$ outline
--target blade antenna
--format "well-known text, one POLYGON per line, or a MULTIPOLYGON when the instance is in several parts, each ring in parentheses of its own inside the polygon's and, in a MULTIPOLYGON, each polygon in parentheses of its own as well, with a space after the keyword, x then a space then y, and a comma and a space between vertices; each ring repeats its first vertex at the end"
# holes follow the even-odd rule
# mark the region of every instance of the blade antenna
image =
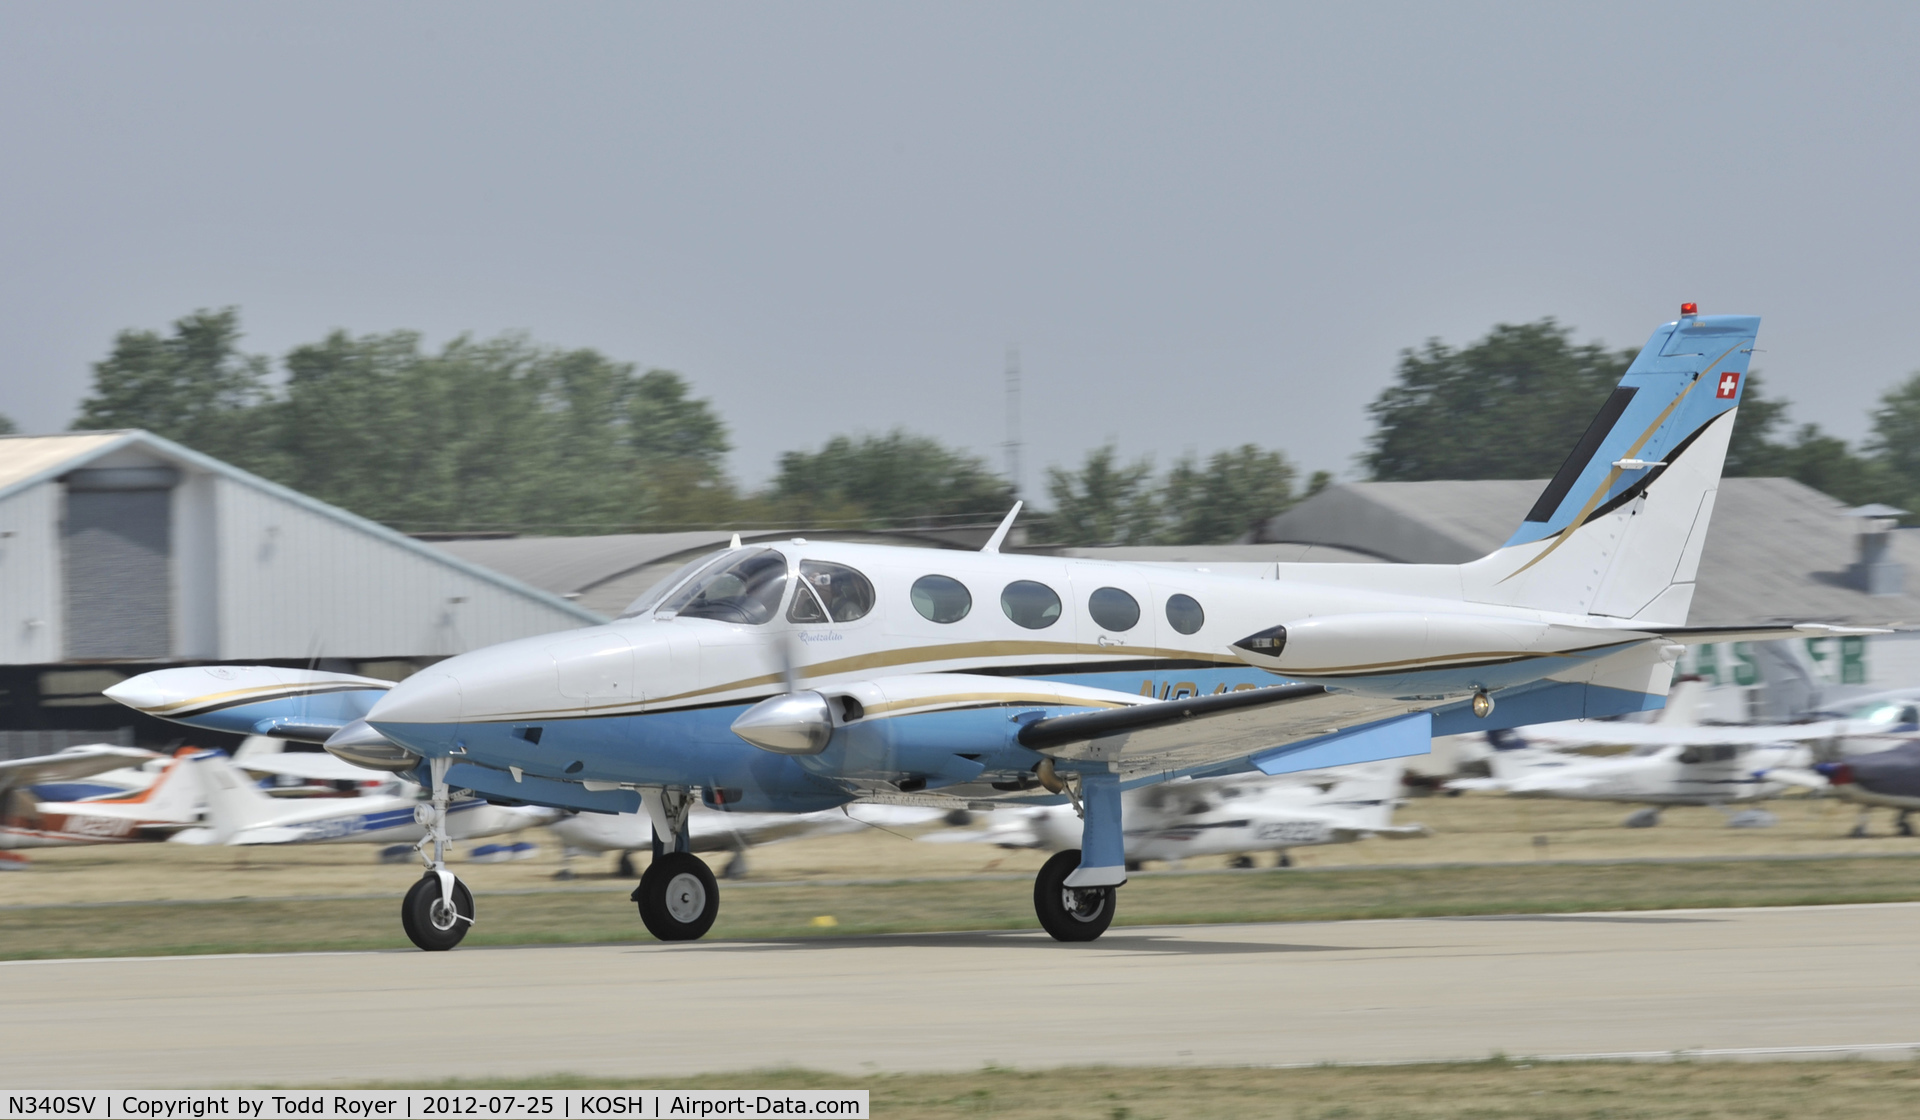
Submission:
POLYGON ((982 548, 982 553, 999 553, 1001 545, 1005 540, 1024 504, 1024 501, 1017 501, 982 548))

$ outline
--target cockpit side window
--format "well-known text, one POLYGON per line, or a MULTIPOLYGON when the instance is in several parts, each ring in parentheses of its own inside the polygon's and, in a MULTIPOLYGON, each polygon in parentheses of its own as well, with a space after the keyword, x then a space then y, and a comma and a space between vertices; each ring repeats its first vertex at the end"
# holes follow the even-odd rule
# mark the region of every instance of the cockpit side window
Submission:
POLYGON ((763 624, 775 617, 786 588, 787 562, 784 554, 772 549, 758 549, 746 553, 730 552, 717 559, 664 603, 663 609, 675 611, 678 617, 715 619, 720 621, 751 625, 763 624))
POLYGON ((627 607, 618 617, 624 619, 636 617, 653 609, 689 576, 712 563, 716 556, 727 554, 723 551, 703 555, 681 566, 668 576, 652 585, 649 589, 627 607))
POLYGON ((804 623, 851 622, 866 616, 875 604, 875 592, 869 580, 853 568, 840 564, 814 560, 802 560, 799 564, 800 585, 788 614, 789 621, 804 623))

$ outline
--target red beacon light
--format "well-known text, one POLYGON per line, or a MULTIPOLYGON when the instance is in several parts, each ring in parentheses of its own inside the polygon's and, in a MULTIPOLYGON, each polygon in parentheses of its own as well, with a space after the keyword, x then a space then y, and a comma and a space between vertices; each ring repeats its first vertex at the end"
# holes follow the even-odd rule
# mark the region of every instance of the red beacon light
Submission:
POLYGON ((1681 314, 1684 316, 1693 317, 1698 315, 1698 305, 1694 302, 1686 302, 1681 305, 1681 314))

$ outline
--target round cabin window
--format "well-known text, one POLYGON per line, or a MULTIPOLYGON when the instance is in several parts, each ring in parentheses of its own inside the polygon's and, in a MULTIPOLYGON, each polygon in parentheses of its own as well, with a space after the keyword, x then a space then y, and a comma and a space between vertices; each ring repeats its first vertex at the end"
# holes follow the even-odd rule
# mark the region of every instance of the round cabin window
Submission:
POLYGON ((965 586, 955 579, 942 575, 926 575, 915 581, 910 590, 910 598, 916 611, 930 621, 944 624, 956 622, 966 617, 971 608, 971 596, 965 586))
POLYGON ((1038 582, 1022 580, 1008 584, 1001 595, 1001 605, 1007 617, 1021 627, 1037 630, 1051 626, 1061 616, 1062 606, 1060 598, 1050 587, 1038 582))
POLYGON ((1131 629, 1139 622, 1140 609, 1136 600, 1125 591, 1112 587, 1103 587, 1094 591, 1089 598, 1088 611, 1093 620, 1103 629, 1115 632, 1123 632, 1131 629))
POLYGON ((1182 594, 1176 594, 1169 598, 1166 605, 1166 615, 1169 623, 1175 631, 1183 635, 1191 635, 1199 631, 1204 624, 1204 612, 1200 604, 1192 597, 1182 594))

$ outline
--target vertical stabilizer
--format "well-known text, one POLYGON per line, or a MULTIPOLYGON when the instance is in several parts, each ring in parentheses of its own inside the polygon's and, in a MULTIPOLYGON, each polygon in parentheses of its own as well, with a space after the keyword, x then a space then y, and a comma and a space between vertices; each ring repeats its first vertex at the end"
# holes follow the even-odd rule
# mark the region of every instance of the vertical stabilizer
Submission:
POLYGON ((216 751, 205 751, 188 759, 206 802, 207 822, 216 843, 227 844, 242 831, 269 822, 279 814, 272 799, 233 766, 224 754, 216 751))
POLYGON ((1337 772, 1341 779, 1318 800, 1321 805, 1342 808, 1353 813, 1361 827, 1386 828, 1391 826, 1393 809, 1400 794, 1404 765, 1400 758, 1342 768, 1337 772))
POLYGON ((1685 624, 1696 573, 1758 327, 1757 316, 1685 316, 1656 330, 1518 529, 1501 550, 1464 567, 1467 596, 1474 601, 1565 612, 1598 614, 1662 625, 1685 624))

